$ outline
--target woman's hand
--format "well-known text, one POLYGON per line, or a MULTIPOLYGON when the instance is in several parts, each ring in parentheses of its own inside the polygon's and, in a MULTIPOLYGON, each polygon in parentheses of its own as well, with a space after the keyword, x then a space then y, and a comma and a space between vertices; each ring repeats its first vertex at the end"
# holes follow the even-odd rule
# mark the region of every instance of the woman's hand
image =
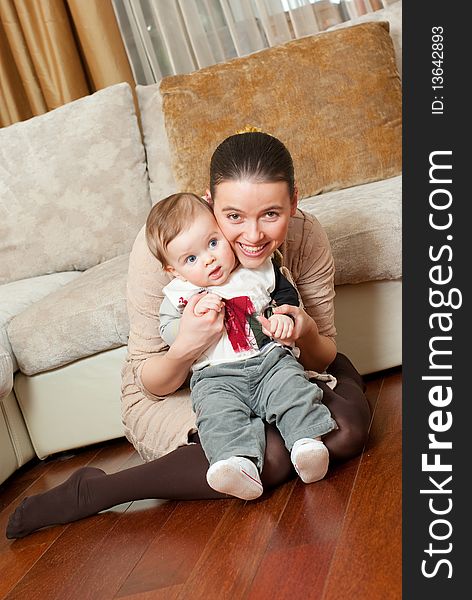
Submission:
POLYGON ((273 314, 268 318, 259 315, 258 319, 262 326, 262 330, 264 334, 283 344, 289 345, 294 332, 294 321, 290 316, 283 314, 273 314))
MULTIPOLYGON (((302 308, 285 304, 274 308, 274 315, 291 315, 295 321, 291 338, 282 341, 287 345, 296 345, 300 350, 300 356, 299 360, 305 369, 323 372, 334 359, 336 355, 336 347, 335 343, 332 339, 320 334, 316 322, 302 308)), ((267 335, 271 335, 267 331, 263 331, 267 335)))
POLYGON ((191 358, 195 360, 210 346, 219 339, 224 330, 224 308, 222 305, 219 311, 212 307, 217 304, 211 299, 206 304, 211 307, 202 314, 197 314, 197 306, 204 305, 206 296, 217 296, 203 292, 190 297, 181 317, 179 328, 179 332, 169 351, 174 355, 187 359, 191 358))
POLYGON ((201 294, 196 294, 191 297, 183 311, 179 326, 179 333, 167 352, 150 357, 145 361, 141 373, 141 379, 145 388, 157 396, 165 396, 176 391, 185 381, 192 365, 206 349, 219 339, 224 329, 224 308, 219 311, 209 310, 204 314, 199 316, 195 314, 195 307, 202 299, 206 291, 201 294))
POLYGON ((165 396, 174 392, 185 382, 192 364, 209 346, 218 340, 224 329, 224 308, 218 312, 212 309, 200 316, 195 315, 195 308, 205 293, 197 294, 190 298, 183 312, 179 325, 179 331, 175 340, 167 352, 150 357, 144 363, 141 374, 142 382, 146 389, 158 396, 165 396))
POLYGON ((224 307, 224 302, 221 297, 213 293, 206 293, 198 294, 199 298, 194 308, 194 314, 197 316, 201 316, 205 314, 210 310, 213 310, 217 312, 221 312, 224 307))
MULTIPOLYGON (((289 315, 293 324, 292 334, 282 340, 287 344, 292 343, 296 344, 298 340, 307 336, 314 337, 319 336, 317 325, 313 319, 300 307, 285 304, 273 309, 273 314, 271 318, 280 315, 289 315)), ((266 318, 264 322, 261 319, 260 321, 263 326, 263 333, 272 337, 277 337, 271 334, 271 329, 265 322, 271 320, 266 318)))

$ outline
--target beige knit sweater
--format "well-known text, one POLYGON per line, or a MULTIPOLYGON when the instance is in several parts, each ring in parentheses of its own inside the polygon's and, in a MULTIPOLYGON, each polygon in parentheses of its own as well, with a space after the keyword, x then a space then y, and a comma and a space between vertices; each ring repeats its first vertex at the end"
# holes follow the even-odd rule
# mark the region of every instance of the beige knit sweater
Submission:
MULTIPOLYGON (((188 434, 195 430, 195 417, 191 407, 189 388, 183 388, 169 396, 162 398, 149 393, 142 384, 140 374, 145 360, 154 354, 167 351, 167 347, 159 335, 159 309, 163 298, 162 289, 171 279, 162 269, 160 264, 147 247, 143 228, 137 236, 130 256, 127 291, 130 330, 127 358, 122 370, 122 415, 126 436, 145 461, 150 461, 188 443, 188 434)), ((311 216, 299 210, 291 220, 286 240, 280 249, 283 257, 283 265, 288 269, 301 297, 305 310, 316 322, 321 334, 334 337, 336 333, 334 323, 334 265, 329 242, 319 222, 311 216)))

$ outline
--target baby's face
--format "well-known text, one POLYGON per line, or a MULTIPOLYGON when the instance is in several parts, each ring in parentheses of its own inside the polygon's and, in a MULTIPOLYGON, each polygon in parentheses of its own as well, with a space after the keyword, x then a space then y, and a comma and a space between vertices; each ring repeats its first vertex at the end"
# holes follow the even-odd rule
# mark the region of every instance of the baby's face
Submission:
POLYGON ((197 215, 194 223, 186 230, 182 232, 168 244, 166 253, 168 258, 168 265, 166 269, 174 276, 200 287, 219 285, 224 284, 235 267, 236 261, 232 248, 221 232, 212 214, 208 211, 203 211, 197 215))

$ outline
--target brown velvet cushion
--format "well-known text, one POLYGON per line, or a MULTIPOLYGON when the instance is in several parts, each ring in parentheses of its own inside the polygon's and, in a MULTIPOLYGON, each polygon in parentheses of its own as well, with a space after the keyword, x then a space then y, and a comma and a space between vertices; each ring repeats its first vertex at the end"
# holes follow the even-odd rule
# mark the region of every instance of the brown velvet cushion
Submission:
POLYGON ((203 193, 208 183, 208 168, 211 154, 220 141, 247 125, 256 126, 282 140, 292 153, 301 197, 391 177, 401 172, 401 85, 387 22, 358 25, 340 30, 307 37, 191 73, 164 78, 160 85, 165 123, 171 151, 173 172, 178 188, 203 193))

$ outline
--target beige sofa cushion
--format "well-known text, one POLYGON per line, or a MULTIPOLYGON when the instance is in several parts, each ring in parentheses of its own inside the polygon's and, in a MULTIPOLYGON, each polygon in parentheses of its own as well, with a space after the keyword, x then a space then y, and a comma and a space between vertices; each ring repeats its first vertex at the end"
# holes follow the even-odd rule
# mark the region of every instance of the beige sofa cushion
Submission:
POLYGON ((348 283, 353 284, 368 281, 398 279, 402 277, 402 225, 401 221, 402 177, 398 176, 389 179, 324 194, 303 200, 299 205, 301 209, 314 215, 319 219, 329 238, 335 263, 335 285, 348 283))
POLYGON ((0 344, 11 356, 13 371, 16 371, 18 367, 15 357, 13 353, 7 333, 7 326, 14 316, 22 312, 32 304, 43 298, 79 276, 80 272, 69 271, 67 272, 57 273, 24 279, 8 283, 0 286, 0 344))
POLYGON ((121 83, 70 103, 45 114, 0 130, 0 255, 0 284, 28 277, 67 270, 84 270, 130 250, 135 237, 146 218, 150 205, 145 158, 130 87, 127 83, 121 83))
MULTIPOLYGON (((171 157, 172 170, 178 189, 203 193, 208 183, 208 170, 211 154, 220 141, 247 124, 258 127, 277 136, 287 145, 293 156, 300 193, 303 197, 395 176, 401 172, 401 85, 387 23, 372 22, 303 38, 188 74, 166 77, 160 82, 154 104, 150 102, 141 104, 144 125, 158 118, 162 110, 171 157)), ((154 161, 151 154, 149 164, 151 181, 158 181, 164 163, 154 161)), ((145 128, 146 147, 151 135, 145 128)))
POLYGON ((162 113, 162 100, 158 84, 151 85, 137 85, 136 90, 140 111, 144 143, 146 151, 151 199, 153 204, 179 190, 173 175, 172 170, 169 144, 165 128, 164 117, 162 113))
POLYGON ((129 328, 126 305, 126 284, 129 254, 115 258, 94 267, 82 274, 78 278, 35 303, 11 320, 8 329, 8 335, 21 371, 28 376, 64 365, 84 357, 126 344, 129 328))

